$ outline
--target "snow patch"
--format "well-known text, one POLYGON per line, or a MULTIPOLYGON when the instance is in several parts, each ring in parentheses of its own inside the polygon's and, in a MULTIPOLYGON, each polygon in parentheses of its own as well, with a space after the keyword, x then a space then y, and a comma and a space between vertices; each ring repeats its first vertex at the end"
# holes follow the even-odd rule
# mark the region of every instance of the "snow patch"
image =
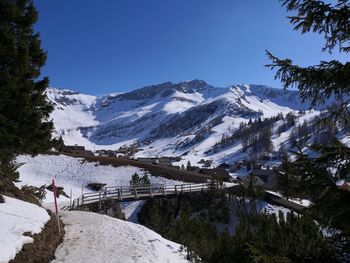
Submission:
POLYGON ((0 263, 5 263, 14 258, 17 253, 21 250, 24 244, 34 242, 32 237, 22 235, 28 231, 32 234, 36 234, 40 233, 45 224, 50 218, 46 210, 36 205, 13 198, 5 196, 4 195, 5 203, 0 203, 0 216, 1 220, 0 227, 0 263))

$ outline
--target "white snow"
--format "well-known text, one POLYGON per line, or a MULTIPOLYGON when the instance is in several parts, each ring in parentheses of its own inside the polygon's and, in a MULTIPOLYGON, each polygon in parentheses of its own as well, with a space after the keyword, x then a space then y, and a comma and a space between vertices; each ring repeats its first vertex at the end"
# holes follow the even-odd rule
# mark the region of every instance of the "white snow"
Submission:
MULTIPOLYGON (((290 201, 303 206, 306 207, 308 207, 313 203, 309 200, 300 198, 298 199, 292 198, 288 198, 288 201, 290 201)), ((267 190, 269 191, 265 191, 271 193, 280 197, 286 198, 280 193, 275 191, 267 190)))
POLYGON ((180 245, 165 239, 158 234, 150 230, 143 226, 102 215, 86 212, 71 211, 62 213, 62 218, 65 225, 65 235, 63 243, 58 248, 55 254, 55 258, 51 263, 57 263, 61 262, 68 263, 126 263, 130 262, 137 263, 144 263, 153 262, 157 263, 174 262, 179 263, 186 262, 185 255, 179 252, 180 245))
POLYGON ((125 215, 125 219, 128 221, 135 223, 139 223, 138 218, 138 214, 140 211, 145 202, 145 200, 139 200, 135 201, 127 202, 122 202, 120 203, 122 210, 122 211, 125 215))
POLYGON ((14 258, 17 253, 21 250, 24 244, 34 242, 32 237, 22 235, 27 232, 33 234, 40 233, 45 224, 50 218, 46 210, 36 205, 13 198, 4 196, 5 202, 0 204, 0 254, 0 263, 5 263, 14 258))
MULTIPOLYGON (((172 90, 166 95, 159 94, 153 95, 148 93, 144 90, 136 90, 130 93, 125 93, 123 98, 114 94, 98 97, 73 93, 66 90, 48 89, 50 100, 56 103, 55 110, 52 115, 58 135, 62 135, 66 144, 71 145, 78 144, 92 150, 103 149, 115 150, 124 145, 128 145, 152 136, 152 131, 171 118, 192 110, 194 119, 197 112, 194 107, 200 107, 206 104, 216 102, 224 109, 230 109, 230 106, 262 113, 262 119, 271 117, 281 113, 285 115, 290 112, 298 113, 306 110, 305 114, 298 119, 296 125, 319 114, 326 104, 309 112, 310 103, 301 101, 296 90, 288 90, 276 89, 261 85, 237 85, 226 88, 221 88, 209 86, 191 92, 187 90, 172 90)), ((218 113, 223 115, 222 122, 210 127, 208 133, 203 140, 187 148, 178 147, 182 143, 195 137, 200 127, 206 127, 207 122, 215 118, 217 113, 208 113, 208 118, 196 127, 192 127, 187 131, 165 138, 161 136, 155 139, 148 145, 141 145, 142 150, 137 153, 137 157, 174 156, 183 156, 185 164, 188 160, 195 165, 201 158, 213 160, 213 165, 217 165, 224 161, 229 163, 246 158, 246 153, 242 153, 242 148, 240 143, 221 149, 216 153, 212 153, 208 156, 205 152, 209 149, 225 135, 229 135, 236 130, 241 122, 248 122, 250 118, 243 115, 223 112, 218 113)), ((291 129, 279 135, 274 133, 272 140, 276 152, 281 146, 287 144, 291 129)), ((349 137, 344 142, 350 142, 349 137)), ((332 100, 327 101, 329 105, 332 100)))
MULTIPOLYGON (((100 165, 94 162, 88 162, 81 158, 75 158, 63 155, 39 155, 34 157, 24 155, 17 157, 16 162, 22 164, 18 169, 20 176, 20 182, 15 184, 19 187, 25 185, 41 186, 45 184, 49 186, 54 178, 57 186, 63 186, 66 193, 69 195, 72 188, 72 195, 73 199, 79 197, 82 191, 82 186, 86 186, 88 183, 93 182, 105 183, 109 186, 125 186, 129 185, 132 174, 137 173, 141 176, 145 174, 144 170, 136 167, 130 166, 115 167, 111 166, 100 165)), ((150 180, 152 184, 165 184, 169 185, 178 184, 180 182, 162 177, 149 176, 150 180)), ((53 202, 52 192, 47 192, 50 193, 44 202, 53 202)), ((60 196, 58 200, 60 202, 68 202, 67 198, 60 196)), ((84 192, 89 190, 85 188, 84 192)))

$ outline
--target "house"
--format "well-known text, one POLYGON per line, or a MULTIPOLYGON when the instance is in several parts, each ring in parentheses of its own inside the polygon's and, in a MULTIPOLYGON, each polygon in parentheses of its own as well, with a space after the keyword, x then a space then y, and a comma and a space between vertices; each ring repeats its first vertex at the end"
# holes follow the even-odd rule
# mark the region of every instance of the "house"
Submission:
POLYGON ((218 168, 229 169, 230 169, 231 166, 228 164, 224 162, 222 163, 218 166, 218 168))
POLYGON ((93 152, 89 150, 86 150, 84 146, 75 145, 73 146, 69 146, 67 145, 62 147, 62 152, 67 153, 82 155, 89 156, 94 156, 93 152))
POLYGON ((236 161, 231 165, 230 170, 230 172, 234 172, 240 169, 245 165, 246 165, 244 161, 236 161))
POLYGON ((168 166, 168 167, 172 166, 172 160, 168 158, 164 157, 160 158, 137 158, 137 160, 143 163, 154 165, 164 166, 168 166))
MULTIPOLYGON (((272 170, 268 168, 266 169, 255 169, 251 171, 247 177, 252 177, 249 180, 242 178, 242 182, 246 184, 247 182, 251 182, 251 180, 254 180, 254 185, 256 186, 260 186, 266 189, 272 190, 276 190, 278 186, 278 179, 282 174, 276 170, 272 170)), ((242 177, 240 175, 239 179, 242 177)))
POLYGON ((137 161, 147 164, 152 164, 150 165, 155 164, 156 164, 154 160, 156 158, 137 158, 137 161))
POLYGON ((222 168, 218 168, 210 169, 203 168, 199 170, 199 174, 202 174, 210 176, 213 178, 217 178, 224 181, 230 181, 231 178, 229 174, 226 170, 222 168))
POLYGON ((212 161, 213 160, 206 160, 202 159, 197 163, 202 164, 203 167, 208 167, 206 168, 211 167, 212 161))
POLYGON ((85 147, 83 146, 75 145, 73 146, 65 145, 62 147, 62 151, 65 152, 76 152, 85 151, 85 147))
POLYGON ((159 158, 157 159, 158 161, 158 165, 163 166, 168 166, 168 167, 172 166, 172 162, 171 159, 164 157, 163 158, 159 158))
POLYGON ((265 183, 264 182, 263 180, 258 177, 253 176, 249 175, 241 175, 243 176, 238 176, 237 179, 243 186, 248 187, 250 185, 257 187, 263 187, 265 183))
POLYGON ((114 157, 124 157, 126 156, 126 152, 123 150, 119 150, 115 151, 111 150, 98 150, 96 151, 99 156, 114 157))

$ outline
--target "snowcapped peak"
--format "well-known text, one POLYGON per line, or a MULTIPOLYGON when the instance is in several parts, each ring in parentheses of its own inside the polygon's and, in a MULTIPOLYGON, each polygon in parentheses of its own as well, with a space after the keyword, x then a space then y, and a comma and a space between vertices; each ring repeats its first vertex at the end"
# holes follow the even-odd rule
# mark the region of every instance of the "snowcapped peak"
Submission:
POLYGON ((177 84, 174 85, 180 85, 181 88, 183 88, 183 91, 188 92, 193 92, 200 91, 205 88, 210 87, 206 82, 202 80, 195 79, 190 81, 181 82, 177 84))
POLYGON ((190 148, 207 142, 211 145, 217 141, 230 130, 237 128, 239 123, 262 116, 266 118, 295 111, 305 110, 309 108, 310 103, 301 101, 297 91, 291 90, 275 89, 267 86, 249 84, 233 85, 226 88, 213 87, 202 80, 197 79, 178 83, 168 82, 148 86, 132 91, 119 94, 111 94, 99 97, 86 95, 67 90, 48 89, 48 98, 54 103, 55 109, 51 116, 54 120, 57 133, 61 135, 67 144, 80 144, 92 149, 116 149, 125 144, 129 145, 133 142, 153 142, 148 150, 154 152, 159 150, 159 154, 181 154, 190 148), (162 144, 163 140, 168 140, 169 148, 162 144))
POLYGON ((79 105, 83 105, 87 107, 92 107, 96 100, 96 96, 82 94, 78 92, 66 89, 48 88, 46 92, 47 92, 48 99, 55 104, 60 105, 58 106, 79 105))

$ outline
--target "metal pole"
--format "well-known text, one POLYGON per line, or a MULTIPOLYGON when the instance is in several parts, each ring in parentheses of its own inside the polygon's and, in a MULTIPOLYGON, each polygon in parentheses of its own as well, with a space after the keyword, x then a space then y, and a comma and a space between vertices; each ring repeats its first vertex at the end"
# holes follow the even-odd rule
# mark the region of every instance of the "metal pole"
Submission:
POLYGON ((55 185, 55 181, 53 178, 52 182, 52 186, 54 195, 55 209, 57 221, 59 235, 61 235, 60 226, 59 218, 58 213, 57 197, 57 190, 55 185))

